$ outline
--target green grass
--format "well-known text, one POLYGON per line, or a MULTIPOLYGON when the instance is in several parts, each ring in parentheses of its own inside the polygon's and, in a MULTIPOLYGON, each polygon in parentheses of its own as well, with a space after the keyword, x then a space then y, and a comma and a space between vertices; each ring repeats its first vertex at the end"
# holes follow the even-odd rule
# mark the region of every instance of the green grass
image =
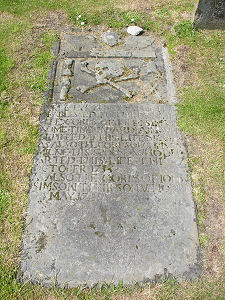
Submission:
POLYGON ((1 67, 0 72, 0 92, 3 92, 1 91, 6 90, 9 84, 7 77, 7 74, 9 71, 13 66, 13 60, 7 57, 7 56, 4 50, 0 48, 0 63, 1 67))
POLYGON ((29 123, 30 122, 26 122, 25 121, 24 126, 26 126, 26 135, 21 137, 20 140, 20 147, 18 147, 19 152, 21 155, 28 154, 32 154, 35 152, 37 139, 39 135, 39 126, 37 125, 35 126, 29 123))
POLYGON ((4 214, 4 213, 6 210, 8 206, 8 202, 10 201, 11 197, 8 191, 6 190, 0 190, 0 219, 4 214))
POLYGON ((215 87, 214 89, 208 85, 200 90, 196 88, 189 87, 183 90, 183 96, 184 102, 179 106, 180 124, 181 129, 186 130, 191 134, 199 134, 216 136, 224 139, 224 111, 223 107, 224 97, 223 92, 219 89, 215 87))
MULTIPOLYGON (((212 242, 212 231, 207 231, 208 227, 213 225, 216 221, 212 219, 207 206, 214 194, 220 195, 223 178, 223 153, 221 149, 224 141, 224 97, 222 88, 224 84, 224 61, 223 52, 224 36, 222 32, 209 32, 199 31, 192 27, 191 23, 182 17, 182 13, 193 11, 193 3, 189 1, 166 1, 164 5, 159 1, 152 1, 155 8, 151 11, 151 15, 137 7, 134 11, 118 10, 119 1, 95 0, 77 1, 13 0, 15 1, 0 0, 0 12, 8 13, 0 25, 0 147, 1 151, 0 155, 0 242, 0 299, 59 299, 112 299, 118 296, 132 296, 142 300, 142 292, 156 299, 223 299, 224 291, 224 274, 220 271, 219 276, 213 278, 208 275, 194 281, 188 281, 181 284, 175 281, 171 280, 156 285, 124 287, 122 283, 116 287, 112 285, 106 285, 93 289, 61 289, 54 285, 51 289, 46 289, 36 285, 20 283, 17 279, 19 271, 20 246, 28 195, 29 179, 33 156, 38 138, 38 125, 36 121, 40 112, 40 105, 42 101, 42 92, 47 89, 47 77, 50 63, 52 59, 51 46, 58 37, 58 30, 41 30, 37 33, 33 34, 34 27, 32 14, 44 13, 51 13, 56 10, 67 14, 71 24, 80 26, 83 21, 83 27, 102 24, 120 30, 124 27, 133 24, 140 26, 163 38, 166 42, 174 64, 183 57, 179 56, 179 49, 185 46, 189 50, 184 56, 189 69, 185 84, 178 92, 182 102, 178 105, 179 125, 183 132, 198 141, 191 146, 196 150, 190 156, 190 164, 192 171, 192 181, 195 199, 198 207, 198 222, 200 230, 200 241, 205 261, 210 260, 207 250, 212 242)), ((224 253, 224 245, 219 245, 221 253, 224 253)))
POLYGON ((147 30, 154 26, 154 22, 145 14, 138 11, 128 12, 122 12, 116 9, 115 9, 109 7, 105 9, 93 11, 88 11, 85 13, 83 12, 83 8, 77 9, 77 8, 69 12, 69 19, 75 24, 82 27, 81 25, 82 21, 84 24, 83 26, 89 25, 93 25, 106 24, 110 28, 120 28, 125 27, 131 25, 137 25, 142 27, 147 30))
POLYGON ((49 50, 53 44, 58 38, 57 34, 54 32, 49 31, 40 36, 39 41, 41 45, 42 49, 38 48, 37 48, 33 51, 32 56, 33 58, 31 63, 30 68, 32 74, 33 75, 28 77, 27 82, 28 86, 32 89, 35 90, 44 91, 48 89, 48 84, 46 79, 48 75, 49 68, 46 68, 46 66, 49 66, 54 57, 53 55, 49 50))

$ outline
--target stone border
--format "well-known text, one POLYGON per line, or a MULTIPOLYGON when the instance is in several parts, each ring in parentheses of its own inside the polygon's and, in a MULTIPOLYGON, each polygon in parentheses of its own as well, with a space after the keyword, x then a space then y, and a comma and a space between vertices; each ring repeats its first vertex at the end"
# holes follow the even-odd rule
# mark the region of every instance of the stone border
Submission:
POLYGON ((167 86, 168 104, 173 105, 177 104, 178 102, 178 100, 176 96, 176 89, 174 81, 174 79, 172 71, 172 66, 169 57, 168 49, 166 47, 162 46, 162 52, 166 74, 167 86))

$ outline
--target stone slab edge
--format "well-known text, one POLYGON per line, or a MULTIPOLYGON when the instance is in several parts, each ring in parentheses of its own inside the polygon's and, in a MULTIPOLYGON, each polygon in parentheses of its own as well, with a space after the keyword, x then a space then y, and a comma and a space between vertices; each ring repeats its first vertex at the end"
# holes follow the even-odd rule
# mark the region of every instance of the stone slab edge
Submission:
MULTIPOLYGON (((197 252, 196 263, 191 266, 190 265, 189 271, 186 271, 183 275, 185 279, 192 279, 200 277, 200 276, 202 273, 202 259, 201 252, 200 241, 199 239, 199 244, 196 250, 197 250, 197 252)), ((198 236, 198 240, 199 238, 199 233, 200 235, 199 226, 197 220, 197 216, 198 210, 197 212, 197 207, 193 194, 193 186, 191 178, 191 172, 189 166, 188 168, 188 174, 192 192, 192 199, 194 206, 195 213, 196 219, 196 225, 198 236)), ((188 160, 189 154, 187 143, 183 133, 180 129, 178 125, 177 114, 178 116, 178 111, 177 107, 173 107, 175 108, 176 116, 176 122, 178 129, 180 133, 181 138, 183 142, 184 147, 186 151, 186 160, 188 160)), ((167 105, 169 104, 165 104, 163 105, 167 105)))
POLYGON ((42 120, 43 116, 47 113, 49 109, 49 105, 51 104, 53 96, 54 84, 57 68, 58 61, 57 60, 60 50, 61 43, 60 39, 54 43, 52 47, 52 51, 54 56, 54 58, 50 66, 50 69, 48 73, 48 84, 49 88, 44 94, 44 99, 41 110, 40 121, 42 120))
MULTIPOLYGON (((39 133, 41 136, 42 128, 42 123, 45 122, 46 118, 51 106, 53 93, 54 86, 54 82, 57 68, 57 58, 59 54, 61 42, 59 38, 53 45, 52 48, 52 52, 54 56, 54 58, 50 65, 50 69, 48 73, 48 85, 49 89, 43 94, 43 101, 39 118, 39 133)), ((39 151, 40 137, 39 139, 36 146, 36 147, 33 158, 33 162, 32 167, 30 174, 29 181, 29 188, 28 195, 30 194, 31 186, 31 178, 32 178, 35 171, 35 162, 36 162, 38 158, 39 151)), ((23 230, 21 244, 20 249, 20 253, 22 253, 24 248, 23 241, 24 237, 25 229, 29 224, 32 220, 28 220, 27 216, 27 208, 26 210, 26 216, 25 218, 23 230)), ((17 273, 17 280, 22 283, 28 282, 24 280, 23 276, 22 271, 21 271, 17 273)), ((21 267, 22 259, 19 264, 19 270, 21 270, 21 267)), ((28 198, 28 202, 27 207, 28 208, 30 201, 28 198)))
POLYGON ((167 85, 167 89, 168 103, 173 105, 178 103, 178 101, 176 95, 176 88, 174 83, 174 79, 172 71, 172 66, 170 62, 168 50, 166 47, 162 46, 162 52, 164 63, 165 70, 166 76, 167 85))

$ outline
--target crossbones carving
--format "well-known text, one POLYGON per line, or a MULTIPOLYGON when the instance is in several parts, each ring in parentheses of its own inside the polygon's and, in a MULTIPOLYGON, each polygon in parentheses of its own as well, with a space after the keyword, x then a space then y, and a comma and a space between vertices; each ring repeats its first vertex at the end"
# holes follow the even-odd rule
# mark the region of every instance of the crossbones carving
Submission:
POLYGON ((93 88, 105 84, 107 84, 115 88, 125 94, 128 98, 132 98, 134 96, 134 92, 127 89, 117 84, 117 82, 120 82, 132 79, 136 79, 139 78, 139 74, 140 70, 138 69, 133 69, 133 74, 131 74, 127 76, 121 78, 115 79, 114 78, 121 76, 124 72, 124 65, 118 61, 114 62, 104 61, 98 62, 95 66, 95 70, 93 71, 88 68, 88 61, 87 63, 86 61, 81 63, 81 65, 80 70, 96 77, 96 84, 90 85, 92 86, 87 86, 83 85, 76 88, 78 90, 82 93, 84 93, 93 88), (114 79, 114 81, 111 80, 114 79))

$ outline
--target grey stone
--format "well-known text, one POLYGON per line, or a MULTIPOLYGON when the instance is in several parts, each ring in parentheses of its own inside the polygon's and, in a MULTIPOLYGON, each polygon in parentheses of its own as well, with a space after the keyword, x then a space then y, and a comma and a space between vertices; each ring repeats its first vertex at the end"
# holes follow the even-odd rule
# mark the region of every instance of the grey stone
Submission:
POLYGON ((167 49, 163 47, 151 37, 141 37, 131 36, 115 49, 107 49, 99 45, 96 38, 66 35, 61 42, 60 50, 50 72, 51 89, 43 106, 40 121, 41 135, 32 173, 21 263, 24 281, 28 280, 48 286, 57 283, 61 286, 73 287, 80 285, 92 286, 99 283, 117 283, 122 281, 126 284, 155 281, 163 277, 175 276, 179 279, 194 278, 200 273, 201 268, 195 210, 183 138, 176 124, 176 108, 170 105, 152 103, 175 103, 175 89, 167 49), (144 101, 146 103, 132 104, 125 101, 144 101))
POLYGON ((101 49, 101 47, 94 36, 81 36, 69 34, 65 34, 63 40, 61 44, 60 54, 68 58, 85 57, 89 56, 90 55, 90 51, 94 49, 95 48, 101 49))
POLYGON ((135 36, 136 36, 143 32, 143 29, 137 26, 130 26, 127 28, 127 32, 132 35, 135 36))
POLYGON ((125 39, 125 41, 124 45, 119 46, 116 50, 107 50, 101 49, 103 50, 98 50, 98 48, 94 48, 96 49, 90 52, 93 57, 114 57, 135 58, 155 58, 156 56, 155 50, 153 44, 155 40, 154 38, 150 36, 142 37, 133 36, 129 36, 129 37, 125 39))
POLYGON ((196 11, 194 19, 194 24, 198 27, 202 29, 225 29, 225 1, 223 0, 199 0, 201 1, 197 1, 196 7, 196 11))
POLYGON ((56 56, 57 56, 59 52, 60 48, 60 40, 59 40, 55 42, 52 47, 52 51, 55 57, 56 56))
POLYGON ((166 274, 180 279, 196 277, 200 273, 199 245, 195 211, 187 162, 187 156, 182 136, 176 124, 176 108, 169 105, 135 104, 66 104, 52 104, 45 116, 42 117, 40 142, 32 173, 26 229, 24 235, 21 267, 24 275, 24 280, 30 280, 48 286, 56 282, 61 286, 73 287, 84 284, 91 286, 98 283, 117 283, 121 281, 127 284, 152 280, 166 274))
POLYGON ((73 61, 72 59, 67 59, 65 60, 64 61, 64 62, 62 74, 64 76, 72 76, 73 74, 71 70, 72 65, 73 61))
MULTIPOLYGON (((145 59, 127 59, 123 58, 119 59, 114 58, 106 59, 77 59, 74 61, 73 74, 74 74, 71 78, 71 85, 68 96, 70 102, 120 102, 124 102, 128 99, 139 99, 139 101, 148 101, 154 103, 167 103, 168 93, 170 86, 168 86, 166 78, 167 78, 166 72, 157 67, 156 62, 164 63, 162 59, 163 58, 151 60, 147 58, 145 59)), ((61 81, 64 76, 64 72, 60 72, 61 68, 64 64, 63 60, 58 63, 57 73, 53 93, 53 98, 57 103, 61 89, 61 81)))
POLYGON ((71 76, 72 75, 72 71, 71 73, 70 69, 66 68, 64 69, 63 70, 62 75, 67 76, 71 76))
POLYGON ((64 101, 65 100, 69 90, 71 82, 69 78, 65 77, 62 80, 61 88, 59 97, 60 101, 64 101))
POLYGON ((147 71, 148 75, 150 73, 158 73, 157 67, 155 62, 151 61, 150 60, 147 64, 147 71))
POLYGON ((68 59, 64 60, 64 62, 66 67, 70 67, 72 65, 73 61, 72 59, 68 59))
MULTIPOLYGON (((162 54, 164 62, 164 66, 166 77, 167 87, 167 91, 168 103, 173 104, 179 103, 178 102, 176 95, 176 88, 174 82, 173 76, 171 63, 170 63, 168 50, 166 47, 162 47, 162 54)), ((160 69, 158 65, 157 64, 157 68, 160 69)))
POLYGON ((95 43, 96 47, 92 49, 85 46, 85 37, 69 36, 68 34, 61 42, 61 52, 59 56, 57 67, 56 76, 54 79, 53 100, 57 102, 67 98, 67 101, 72 102, 108 103, 131 101, 158 103, 174 103, 173 99, 170 95, 171 87, 174 87, 173 83, 172 76, 168 76, 170 69, 164 66, 164 59, 166 59, 166 63, 169 64, 168 56, 163 55, 162 46, 151 36, 141 37, 131 36, 125 39, 124 43, 115 49, 100 48, 96 39, 87 37, 86 42, 95 43), (62 78, 66 76, 71 79, 71 85, 68 89, 62 88, 62 78), (76 53, 74 58, 70 55, 76 53), (67 54, 72 57, 67 58, 67 54))
POLYGON ((70 85, 70 79, 69 79, 65 77, 63 77, 62 82, 62 86, 66 86, 69 87, 70 85))
POLYGON ((102 35, 102 39, 107 45, 111 46, 115 46, 118 42, 120 38, 118 34, 115 32, 107 32, 102 35))
POLYGON ((66 96, 68 92, 69 88, 68 86, 62 86, 60 93, 60 99, 61 101, 66 99, 66 96))
POLYGON ((60 55, 61 57, 70 58, 86 58, 90 57, 97 58, 97 57, 102 58, 106 57, 107 58, 121 57, 128 58, 145 58, 143 57, 152 58, 156 57, 154 46, 155 38, 148 36, 142 37, 131 36, 125 39, 124 45, 120 45, 115 49, 106 49, 99 44, 96 38, 89 36, 84 37, 82 36, 77 36, 66 34, 62 42, 61 41, 60 55))

